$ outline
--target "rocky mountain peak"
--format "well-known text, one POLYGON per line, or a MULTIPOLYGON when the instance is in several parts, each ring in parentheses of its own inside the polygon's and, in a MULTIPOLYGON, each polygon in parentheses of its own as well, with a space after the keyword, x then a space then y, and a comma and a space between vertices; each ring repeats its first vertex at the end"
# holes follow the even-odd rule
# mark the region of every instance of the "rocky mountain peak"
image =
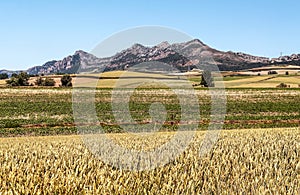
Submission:
POLYGON ((187 42, 170 44, 168 42, 164 42, 152 47, 147 47, 137 43, 126 49, 110 57, 103 58, 99 58, 89 53, 82 50, 78 50, 72 55, 68 56, 61 60, 54 60, 46 62, 44 65, 32 67, 26 71, 30 74, 42 74, 65 73, 76 73, 79 67, 87 72, 96 72, 102 70, 108 71, 115 70, 123 70, 127 68, 143 62, 160 61, 171 65, 182 71, 187 71, 187 64, 191 68, 196 67, 201 60, 201 57, 210 56, 216 63, 220 70, 237 70, 280 64, 300 65, 300 54, 294 54, 290 56, 283 56, 279 58, 275 58, 271 59, 263 57, 254 56, 239 52, 225 52, 216 50, 208 46, 198 39, 194 39, 187 42))
POLYGON ((167 48, 171 46, 169 43, 170 42, 165 41, 160 43, 155 47, 162 49, 163 49, 167 48))
POLYGON ((203 43, 203 42, 198 39, 194 39, 185 43, 187 44, 185 45, 195 44, 203 46, 207 46, 207 45, 203 43))
POLYGON ((76 51, 75 51, 74 55, 85 55, 90 54, 82 50, 78 50, 76 51))
POLYGON ((136 43, 129 48, 124 50, 117 54, 117 55, 121 55, 121 56, 125 54, 131 54, 136 55, 146 53, 149 51, 149 48, 142 45, 138 43, 136 43))
POLYGON ((143 45, 138 43, 136 43, 132 45, 131 48, 132 49, 142 49, 147 48, 143 45))

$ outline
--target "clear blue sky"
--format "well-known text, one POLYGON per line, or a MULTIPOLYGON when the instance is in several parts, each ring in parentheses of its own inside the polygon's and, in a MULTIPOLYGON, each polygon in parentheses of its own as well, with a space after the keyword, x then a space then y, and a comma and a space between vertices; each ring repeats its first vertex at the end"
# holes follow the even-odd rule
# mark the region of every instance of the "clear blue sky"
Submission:
POLYGON ((300 16, 299 12, 300 0, 251 0, 247 1, 239 0, 226 1, 206 0, 185 1, 165 0, 154 1, 144 0, 131 1, 119 0, 102 1, 66 0, 18 0, 0 1, 0 69, 25 69, 35 65, 41 65, 47 61, 55 59, 60 59, 80 49, 90 51, 100 42, 114 33, 132 27, 143 25, 157 25, 175 28, 201 40, 212 47, 225 51, 240 51, 260 56, 277 57, 282 51, 284 55, 295 53, 300 53, 300 16))

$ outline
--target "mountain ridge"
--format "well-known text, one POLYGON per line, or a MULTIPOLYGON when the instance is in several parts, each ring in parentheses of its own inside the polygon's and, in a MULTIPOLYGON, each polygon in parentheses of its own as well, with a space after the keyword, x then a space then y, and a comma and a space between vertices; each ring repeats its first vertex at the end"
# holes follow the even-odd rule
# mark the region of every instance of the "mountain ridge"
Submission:
MULTIPOLYGON (((277 64, 285 64, 300 65, 300 54, 293 54, 289 56, 282 56, 278 58, 270 58, 251 55, 246 53, 229 51, 225 52, 210 47, 198 39, 194 39, 189 41, 181 43, 175 43, 171 44, 165 41, 158 44, 152 47, 148 47, 138 43, 133 44, 132 46, 121 51, 110 57, 99 58, 83 50, 78 50, 72 55, 67 56, 61 60, 51 60, 40 66, 35 66, 26 70, 25 71, 32 75, 42 74, 69 73, 76 73, 80 67, 80 72, 97 72, 117 70, 122 70, 140 63, 154 61, 159 61, 173 66, 180 71, 186 71, 197 66, 206 57, 211 58, 221 71, 232 71, 267 66, 277 64)), ((5 73, 21 72, 19 71, 0 70, 0 73, 7 72, 5 73)))

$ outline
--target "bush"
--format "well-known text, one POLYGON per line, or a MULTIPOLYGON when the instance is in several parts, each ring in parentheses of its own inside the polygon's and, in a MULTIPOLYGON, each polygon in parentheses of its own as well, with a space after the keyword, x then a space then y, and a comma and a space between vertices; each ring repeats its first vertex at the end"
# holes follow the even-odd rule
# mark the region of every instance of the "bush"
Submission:
POLYGON ((63 75, 63 77, 61 79, 61 86, 66 87, 71 87, 72 85, 72 77, 69 75, 63 75))
POLYGON ((28 81, 30 77, 29 76, 26 72, 22 72, 17 75, 16 74, 12 76, 10 80, 6 81, 6 83, 10 86, 29 86, 29 82, 28 81))

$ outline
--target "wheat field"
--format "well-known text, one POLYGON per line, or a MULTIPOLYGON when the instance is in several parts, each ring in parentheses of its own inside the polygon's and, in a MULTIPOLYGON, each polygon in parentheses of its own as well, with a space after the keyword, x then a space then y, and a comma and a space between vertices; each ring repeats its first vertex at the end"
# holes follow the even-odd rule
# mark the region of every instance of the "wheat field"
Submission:
MULTIPOLYGON (((204 136, 204 132, 198 132, 186 151, 167 165, 150 170, 138 172, 134 171, 120 170, 104 163, 93 155, 84 145, 79 135, 65 136, 23 137, 1 138, 0 151, 0 194, 300 194, 300 128, 286 128, 284 129, 268 129, 223 131, 213 149, 203 157, 199 157, 199 149, 204 136)), ((171 135, 170 133, 156 133, 149 139, 140 138, 145 140, 130 139, 130 135, 124 134, 112 134, 115 140, 119 140, 119 144, 125 147, 131 147, 143 141, 147 140, 146 145, 157 143, 171 135)))

